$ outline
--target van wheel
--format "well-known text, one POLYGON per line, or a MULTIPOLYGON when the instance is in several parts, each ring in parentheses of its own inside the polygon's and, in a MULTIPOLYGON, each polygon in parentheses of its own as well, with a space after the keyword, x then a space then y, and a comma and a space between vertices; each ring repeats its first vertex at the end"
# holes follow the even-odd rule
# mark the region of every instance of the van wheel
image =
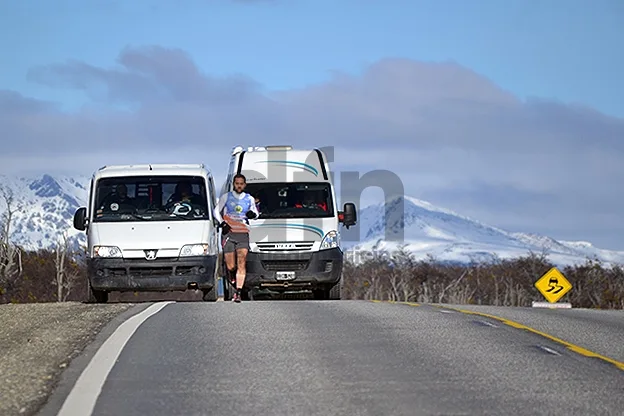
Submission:
POLYGON ((317 300, 341 300, 341 291, 340 282, 329 289, 317 289, 313 291, 314 299, 317 300))
POLYGON ((341 300, 341 281, 338 282, 338 283, 331 288, 328 294, 328 299, 333 300, 341 300))
POLYGON ((316 300, 324 300, 328 297, 326 297, 327 293, 328 292, 323 289, 317 289, 313 290, 313 298, 316 300))
POLYGON ((218 286, 219 280, 216 275, 216 270, 213 276, 213 285, 211 289, 202 289, 203 296, 202 297, 203 301, 210 302, 216 302, 218 299, 218 286))
POLYGON ((232 296, 230 283, 226 280, 228 278, 225 276, 221 279, 223 283, 223 297, 224 301, 230 301, 232 296))
POLYGON ((204 300, 202 301, 212 302, 216 302, 218 298, 218 295, 217 286, 214 286, 212 289, 208 290, 202 290, 203 295, 202 299, 204 300))
POLYGON ((88 293, 88 298, 87 303, 107 303, 108 301, 108 292, 106 291, 97 290, 92 288, 90 280, 87 279, 88 293))

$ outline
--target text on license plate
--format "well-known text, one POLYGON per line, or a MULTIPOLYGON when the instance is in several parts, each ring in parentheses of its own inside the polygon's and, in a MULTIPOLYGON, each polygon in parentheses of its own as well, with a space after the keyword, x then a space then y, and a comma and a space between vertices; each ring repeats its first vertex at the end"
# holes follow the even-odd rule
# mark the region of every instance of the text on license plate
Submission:
POLYGON ((295 278, 295 272, 291 271, 288 271, 284 272, 276 272, 276 279, 279 280, 291 280, 295 278))

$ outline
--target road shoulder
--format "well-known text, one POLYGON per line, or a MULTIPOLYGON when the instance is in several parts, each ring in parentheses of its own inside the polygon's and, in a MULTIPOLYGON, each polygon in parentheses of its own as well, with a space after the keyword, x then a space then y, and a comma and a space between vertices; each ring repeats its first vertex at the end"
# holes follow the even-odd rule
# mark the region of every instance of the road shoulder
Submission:
POLYGON ((62 384, 62 380, 73 373, 80 367, 82 355, 110 330, 128 317, 148 306, 128 304, 85 304, 77 302, 57 303, 7 304, 0 305, 0 352, 0 396, 4 398, 0 402, 0 414, 32 415, 42 408, 54 390, 62 384))

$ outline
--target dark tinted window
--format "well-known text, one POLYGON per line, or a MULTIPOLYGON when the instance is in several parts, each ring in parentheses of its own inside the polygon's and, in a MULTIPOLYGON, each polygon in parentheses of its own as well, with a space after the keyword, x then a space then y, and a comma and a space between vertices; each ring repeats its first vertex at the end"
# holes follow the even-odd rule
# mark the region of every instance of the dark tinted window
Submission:
POLYGON ((334 215, 333 210, 333 203, 331 195, 331 188, 329 184, 321 183, 253 183, 248 184, 245 191, 258 199, 258 208, 261 213, 260 218, 300 218, 331 217, 334 215))
POLYGON ((186 176, 138 176, 134 177, 105 178, 98 181, 96 187, 95 222, 110 221, 134 221, 196 219, 209 219, 206 186, 204 177, 186 176))

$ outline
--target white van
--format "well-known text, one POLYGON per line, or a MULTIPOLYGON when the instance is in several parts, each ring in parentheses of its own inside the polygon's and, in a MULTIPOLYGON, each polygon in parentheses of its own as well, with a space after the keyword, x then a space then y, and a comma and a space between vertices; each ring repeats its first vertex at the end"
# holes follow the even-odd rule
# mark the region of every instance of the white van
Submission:
POLYGON ((216 301, 218 297, 218 269, 220 252, 218 224, 213 215, 216 199, 213 177, 210 169, 202 164, 155 164, 145 165, 105 166, 96 171, 91 179, 88 206, 79 208, 74 215, 74 228, 86 232, 88 244, 87 262, 90 302, 107 302, 109 291, 147 291, 202 290, 204 301, 216 301))
MULTIPOLYGON (((240 173, 246 177, 247 185, 245 191, 255 197, 260 214, 258 218, 250 221, 250 250, 247 257, 245 286, 242 292, 243 300, 256 290, 287 292, 312 291, 316 299, 340 299, 343 262, 343 252, 340 245, 340 224, 349 227, 356 224, 356 209, 354 203, 345 203, 342 210, 338 209, 334 185, 326 155, 319 149, 294 149, 288 145, 243 148, 239 145, 232 150, 227 177, 221 190, 220 196, 233 189, 233 177, 240 173)), ((224 299, 230 299, 231 287, 224 283, 224 299)))

